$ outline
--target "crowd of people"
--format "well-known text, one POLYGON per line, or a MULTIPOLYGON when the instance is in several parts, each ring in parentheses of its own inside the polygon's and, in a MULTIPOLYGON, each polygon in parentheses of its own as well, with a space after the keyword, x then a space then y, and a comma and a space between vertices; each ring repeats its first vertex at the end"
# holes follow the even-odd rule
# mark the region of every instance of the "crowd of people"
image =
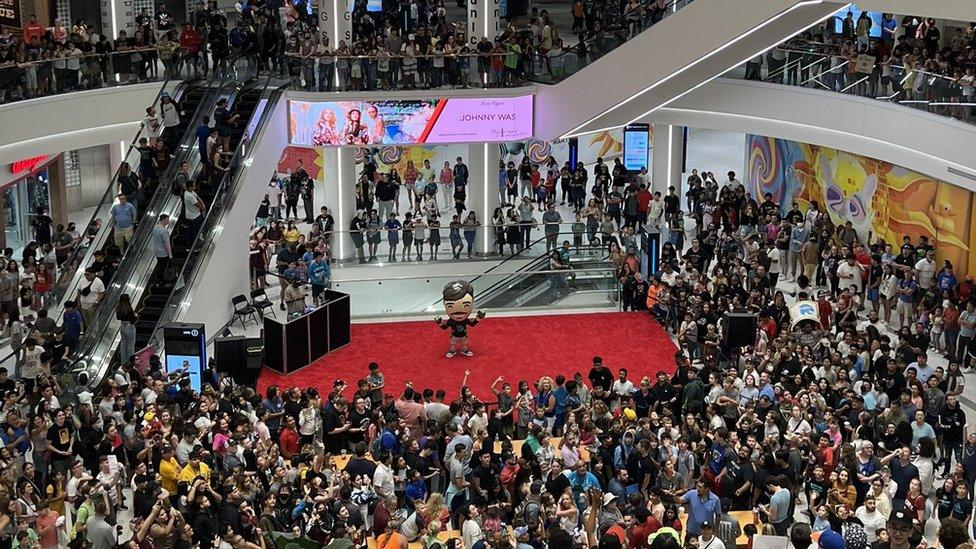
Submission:
POLYGON ((385 1, 381 11, 367 9, 367 1, 356 2, 350 15, 351 33, 349 40, 331 37, 307 2, 240 1, 230 16, 210 0, 181 22, 162 2, 154 10, 142 9, 135 17, 135 27, 114 37, 102 35, 82 18, 68 27, 56 19, 51 27, 41 26, 33 14, 17 36, 7 28, 0 32, 0 102, 30 98, 69 91, 174 77, 208 76, 209 71, 235 67, 247 74, 271 71, 291 80, 295 89, 338 91, 481 86, 496 87, 519 85, 536 76, 561 78, 583 61, 595 59, 663 17, 667 2, 613 2, 576 0, 551 9, 567 10, 573 21, 566 44, 547 8, 534 7, 523 18, 507 18, 498 36, 468 37, 466 21, 450 17, 442 0, 385 1))
MULTIPOLYGON (((312 387, 269 387, 261 394, 207 369, 199 391, 184 371, 166 372, 157 356, 137 363, 130 343, 120 367, 95 389, 61 387, 52 371, 75 347, 112 277, 113 262, 102 255, 86 268, 84 285, 60 322, 47 317, 46 298, 86 237, 71 226, 54 229, 44 211, 19 264, 8 249, 0 260, 0 317, 19 356, 17 382, 0 368, 0 547, 184 547, 252 549, 277 545, 282 535, 330 548, 401 548, 417 540, 424 548, 507 549, 596 547, 724 549, 758 534, 788 536, 791 548, 908 549, 933 532, 943 548, 972 547, 976 442, 961 401, 976 350, 976 297, 972 275, 957 272, 925 236, 873 241, 813 203, 782 204, 750 194, 732 171, 720 183, 713 173, 693 171, 680 191, 652 192, 646 171, 631 174, 618 162, 571 166, 551 158, 539 166, 525 160, 498 165, 499 209, 482 221, 467 206, 468 169, 462 157, 436 171, 428 164, 381 172, 367 154, 356 190, 357 212, 347 227, 337 227, 328 207, 315 208, 311 178, 302 166, 273 180, 257 213, 250 248, 253 285, 263 289, 271 267, 289 286, 280 295, 280 307, 298 313, 305 305, 300 283, 310 283, 314 299, 330 284, 333 234, 349 230, 360 262, 377 261, 380 239, 388 243, 386 260, 438 259, 443 214, 454 260, 472 253, 475 230, 491 230, 499 255, 529 248, 539 226, 557 269, 564 260, 563 242, 605 250, 620 280, 622 306, 656 317, 678 342, 673 364, 575 364, 536 380, 504 372, 490 387, 442 387, 434 379, 388 387, 381 364, 365 364, 361 378, 312 387), (658 272, 643 273, 637 255, 640 234, 659 234, 662 245, 658 272), (742 345, 731 345, 726 313, 754 314, 758 325, 742 345), (816 319, 798 320, 790 306, 797 301, 815 302, 816 319)), ((141 199, 169 160, 165 133, 140 145, 140 165, 121 171, 119 203, 111 215, 118 248, 124 248, 141 199)), ((411 2, 405 15, 380 22, 421 33, 420 5, 411 2)), ((380 31, 363 11, 356 20, 356 38, 367 42, 380 31)), ((206 70, 203 55, 166 64, 164 70, 206 70)), ((351 65, 343 86, 381 86, 389 80, 370 80, 361 66, 357 82, 351 65)), ((205 159, 220 150, 221 132, 201 135, 205 159)), ((286 53, 253 57, 254 69, 276 69, 286 53)), ((260 24, 262 12, 242 2, 242 25, 260 24)), ((421 73, 418 62, 415 84, 433 84, 453 71, 421 73)), ((147 126, 165 125, 166 113, 147 112, 147 126)), ((905 38, 903 56, 930 50, 905 38)), ((117 315, 132 324, 131 304, 122 299, 117 315)), ((153 46, 171 40, 152 22, 153 46)))
POLYGON ((899 21, 891 14, 882 14, 880 29, 866 11, 855 18, 850 10, 839 22, 841 32, 835 33, 829 21, 825 32, 807 31, 781 46, 746 63, 746 78, 818 88, 889 100, 906 101, 912 104, 941 103, 933 108, 936 112, 968 121, 973 118, 974 80, 976 76, 976 23, 960 24, 950 33, 944 34, 933 18, 906 16, 899 21), (763 77, 763 64, 767 68, 763 77))

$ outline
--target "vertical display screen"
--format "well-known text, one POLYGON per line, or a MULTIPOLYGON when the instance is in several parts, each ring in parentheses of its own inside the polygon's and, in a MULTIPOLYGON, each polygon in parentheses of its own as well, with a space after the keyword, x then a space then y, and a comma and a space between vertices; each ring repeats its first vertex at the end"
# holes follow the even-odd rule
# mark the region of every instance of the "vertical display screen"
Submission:
POLYGON ((623 161, 625 168, 629 171, 636 172, 648 166, 649 128, 649 124, 632 124, 624 127, 624 142, 623 161))
POLYGON ((166 369, 168 373, 172 373, 184 369, 186 374, 190 378, 191 388, 195 391, 200 392, 202 387, 202 364, 201 357, 197 356, 169 354, 167 354, 166 361, 166 369))

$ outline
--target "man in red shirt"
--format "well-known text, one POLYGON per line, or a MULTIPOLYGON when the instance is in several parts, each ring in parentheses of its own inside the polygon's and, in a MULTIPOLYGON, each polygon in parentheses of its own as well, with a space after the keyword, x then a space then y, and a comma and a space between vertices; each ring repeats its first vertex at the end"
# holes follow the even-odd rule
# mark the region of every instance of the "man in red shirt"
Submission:
POLYGON ((648 547, 648 537, 659 530, 662 526, 658 519, 654 516, 645 507, 639 507, 633 510, 634 522, 634 526, 629 531, 629 547, 633 549, 644 549, 648 547))
POLYGON ((826 433, 822 433, 819 438, 818 443, 818 447, 815 452, 815 463, 823 468, 825 476, 829 477, 830 473, 833 471, 836 464, 836 458, 834 454, 834 450, 830 445, 830 441, 829 437, 826 433))
POLYGON ((37 21, 35 15, 31 14, 27 25, 22 30, 24 42, 29 45, 35 37, 39 40, 43 37, 45 30, 37 21))
POLYGON ((287 414, 284 418, 284 427, 279 437, 279 446, 283 457, 287 459, 291 458, 291 456, 299 454, 300 450, 299 437, 296 427, 295 417, 287 414))
POLYGON ((652 193, 647 188, 646 184, 642 183, 636 195, 638 203, 638 222, 641 226, 646 223, 649 209, 649 204, 652 198, 652 193))
POLYGON ((193 76, 198 75, 199 65, 199 54, 202 42, 202 37, 198 30, 190 23, 184 23, 179 40, 182 52, 182 64, 192 67, 193 76))

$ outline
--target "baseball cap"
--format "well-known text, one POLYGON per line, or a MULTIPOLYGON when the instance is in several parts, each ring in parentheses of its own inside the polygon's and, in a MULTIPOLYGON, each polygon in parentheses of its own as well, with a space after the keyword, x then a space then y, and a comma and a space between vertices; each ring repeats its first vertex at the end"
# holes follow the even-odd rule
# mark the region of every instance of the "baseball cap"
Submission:
POLYGON ((713 529, 713 524, 709 521, 703 521, 700 527, 702 529, 713 529))
POLYGON ((892 512, 887 523, 904 527, 913 527, 913 521, 910 514, 903 509, 900 509, 892 512))
POLYGON ((841 534, 828 528, 822 532, 818 541, 820 549, 846 549, 846 545, 844 539, 841 534))
POLYGON ((616 500, 617 496, 612 493, 605 493, 603 496, 603 505, 607 505, 616 500))

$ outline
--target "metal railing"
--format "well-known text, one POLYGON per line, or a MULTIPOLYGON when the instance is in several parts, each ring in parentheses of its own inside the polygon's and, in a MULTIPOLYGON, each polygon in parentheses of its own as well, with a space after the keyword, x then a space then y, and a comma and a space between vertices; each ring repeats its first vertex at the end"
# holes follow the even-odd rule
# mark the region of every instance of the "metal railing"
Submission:
MULTIPOLYGON (((81 238, 60 268, 57 281, 52 292, 51 303, 56 303, 58 307, 57 315, 52 312, 52 318, 57 318, 64 306, 65 301, 74 298, 83 279, 84 269, 94 261, 94 251, 102 249, 108 241, 111 231, 108 221, 111 209, 116 204, 116 197, 119 190, 119 179, 121 173, 121 165, 110 181, 98 204, 95 208, 87 224, 78 228, 81 238)), ((123 162, 132 167, 132 176, 136 175, 136 168, 139 164, 140 152, 138 148, 140 139, 156 134, 149 128, 142 126, 130 143, 122 158, 123 162)), ((165 80, 152 105, 158 107, 164 93, 174 95, 179 82, 165 80)))
MULTIPOLYGON (((150 243, 150 237, 160 215, 166 213, 173 219, 178 219, 182 210, 182 197, 174 195, 170 189, 175 179, 175 168, 161 176, 151 203, 144 209, 145 213, 135 231, 131 242, 126 249, 102 301, 93 315, 91 325, 86 327, 85 336, 76 358, 74 372, 88 370, 93 381, 99 379, 112 358, 112 352, 119 333, 119 323, 114 314, 120 295, 127 292, 136 304, 146 286, 152 265, 153 247, 150 243)), ((232 71, 226 71, 214 85, 208 85, 207 90, 190 122, 171 162, 171 166, 176 167, 187 161, 192 173, 202 161, 196 142, 196 133, 192 130, 200 125, 203 116, 212 112, 220 98, 232 97, 235 91, 240 85, 232 71)))
POLYGON ((803 43, 792 43, 785 47, 774 48, 761 56, 726 74, 725 76, 830 91, 880 100, 972 123, 976 122, 976 74, 965 69, 976 69, 976 64, 964 67, 961 73, 949 75, 931 71, 912 64, 905 65, 897 63, 891 58, 875 59, 873 63, 861 63, 853 52, 845 53, 833 46, 815 42, 803 43))
POLYGON ((190 243, 186 260, 179 272, 173 289, 163 308, 162 314, 157 322, 150 340, 154 339, 157 330, 169 323, 178 321, 188 306, 204 270, 194 268, 198 265, 207 266, 215 247, 204 244, 216 240, 224 230, 226 212, 230 211, 239 188, 240 183, 244 181, 251 166, 257 144, 266 130, 266 123, 273 113, 274 102, 280 95, 281 89, 272 85, 272 77, 269 73, 264 82, 252 89, 260 92, 262 99, 268 99, 262 111, 254 111, 251 118, 257 117, 255 135, 244 138, 239 142, 209 206, 204 214, 204 221, 194 240, 190 243))
POLYGON ((86 54, 79 52, 73 55, 61 55, 40 59, 0 63, 0 104, 23 100, 52 96, 79 91, 134 84, 167 81, 179 76, 159 61, 157 47, 144 47, 103 54, 86 54))

